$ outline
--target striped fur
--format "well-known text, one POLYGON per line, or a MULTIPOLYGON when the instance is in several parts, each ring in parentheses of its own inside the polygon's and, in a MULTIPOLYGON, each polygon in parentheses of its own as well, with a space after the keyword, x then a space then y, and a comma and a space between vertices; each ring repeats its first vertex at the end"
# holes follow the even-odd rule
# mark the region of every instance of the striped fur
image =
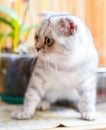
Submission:
POLYGON ((74 16, 67 14, 60 15, 52 14, 43 19, 37 30, 36 29, 35 40, 36 40, 35 47, 37 50, 38 60, 35 68, 30 79, 27 91, 26 91, 24 103, 22 107, 17 111, 12 113, 12 118, 21 119, 26 119, 30 118, 34 115, 35 109, 39 108, 40 109, 48 109, 51 103, 52 104, 58 100, 64 99, 75 102, 81 114, 82 119, 91 120, 95 119, 95 112, 96 90, 96 75, 98 60, 97 52, 96 51, 91 34, 86 26, 80 19, 74 16), (71 20, 71 24, 69 23, 71 20))

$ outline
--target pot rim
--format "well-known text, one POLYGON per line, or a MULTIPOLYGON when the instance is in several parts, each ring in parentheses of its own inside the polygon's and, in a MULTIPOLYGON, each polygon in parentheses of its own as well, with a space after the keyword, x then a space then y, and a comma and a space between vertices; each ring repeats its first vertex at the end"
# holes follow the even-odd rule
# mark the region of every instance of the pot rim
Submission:
POLYGON ((0 53, 0 58, 15 57, 26 57, 24 58, 29 57, 37 57, 32 54, 20 54, 8 53, 0 53))
POLYGON ((101 73, 106 73, 106 67, 98 67, 98 72, 101 73))

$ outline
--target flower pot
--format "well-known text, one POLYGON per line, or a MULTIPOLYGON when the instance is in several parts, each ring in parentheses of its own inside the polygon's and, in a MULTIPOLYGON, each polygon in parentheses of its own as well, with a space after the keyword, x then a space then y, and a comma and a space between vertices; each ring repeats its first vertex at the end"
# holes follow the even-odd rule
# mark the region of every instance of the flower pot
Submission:
POLYGON ((106 102, 106 67, 101 67, 99 68, 98 69, 98 74, 97 87, 97 101, 98 103, 102 102, 106 102))
POLYGON ((33 56, 29 54, 10 54, 2 53, 0 57, 0 62, 1 60, 0 64, 2 76, 2 83, 3 91, 1 95, 2 99, 9 102, 14 103, 22 103, 23 101, 23 97, 28 85, 29 80, 34 66, 36 62, 36 57, 33 56))
MULTIPOLYGON (((5 101, 6 101, 10 103, 23 103, 23 97, 25 92, 27 88, 30 77, 33 70, 33 68, 36 62, 37 58, 32 55, 28 54, 10 54, 2 53, 0 56, 0 69, 1 73, 0 78, 0 85, 1 86, 2 83, 2 88, 0 86, 0 89, 1 91, 2 89, 1 98, 5 101)), ((97 78, 98 76, 97 85, 97 102, 101 102, 106 101, 106 68, 100 68, 98 69, 97 78)))

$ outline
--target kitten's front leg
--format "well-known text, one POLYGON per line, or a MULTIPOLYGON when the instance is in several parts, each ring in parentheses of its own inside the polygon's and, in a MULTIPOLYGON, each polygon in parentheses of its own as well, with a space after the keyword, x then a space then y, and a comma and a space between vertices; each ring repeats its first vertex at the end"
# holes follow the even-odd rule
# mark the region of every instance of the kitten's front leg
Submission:
POLYGON ((40 90, 39 91, 37 87, 38 85, 40 89, 41 86, 42 81, 41 83, 40 78, 41 77, 36 77, 35 73, 33 76, 32 74, 31 80, 30 80, 26 94, 25 93, 24 103, 22 107, 23 108, 21 108, 18 110, 14 112, 12 112, 11 117, 15 119, 27 119, 31 118, 34 114, 35 110, 37 106, 41 100, 40 90))
POLYGON ((96 99, 96 82, 95 77, 91 77, 87 79, 85 79, 87 80, 82 83, 81 84, 79 92, 80 92, 80 96, 81 96, 79 108, 80 110, 82 119, 87 120, 95 120, 96 115, 94 114, 96 114, 96 110, 95 106, 97 105, 95 105, 96 99))
POLYGON ((37 105, 40 101, 40 99, 39 95, 36 91, 31 88, 28 88, 27 92, 26 92, 23 106, 18 110, 14 112, 12 112, 11 117, 15 119, 29 119, 33 117, 31 116, 33 116, 37 105))

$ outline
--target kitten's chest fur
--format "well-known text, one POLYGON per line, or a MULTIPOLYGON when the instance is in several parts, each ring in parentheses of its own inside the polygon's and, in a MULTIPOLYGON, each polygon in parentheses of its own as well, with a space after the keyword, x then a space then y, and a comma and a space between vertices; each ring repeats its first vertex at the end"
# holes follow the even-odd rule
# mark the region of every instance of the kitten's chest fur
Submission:
POLYGON ((36 69, 38 68, 38 71, 40 71, 41 75, 44 77, 45 81, 43 85, 43 88, 46 93, 44 97, 45 98, 47 98, 45 99, 50 101, 48 102, 54 102, 58 99, 65 99, 69 98, 71 99, 73 98, 73 94, 72 94, 74 90, 77 86, 78 85, 76 81, 77 81, 79 71, 75 71, 74 69, 78 70, 74 67, 69 67, 62 65, 64 66, 60 66, 53 64, 47 63, 47 61, 42 61, 40 58, 37 64, 36 69))
POLYGON ((72 94, 73 88, 74 90, 77 85, 75 81, 75 76, 76 78, 75 74, 69 74, 69 71, 68 73, 66 72, 54 72, 52 73, 47 77, 47 81, 44 86, 47 93, 47 95, 45 95, 45 98, 51 102, 54 102, 58 99, 69 99, 69 97, 72 99, 72 97, 69 96, 74 95, 72 94))
POLYGON ((41 59, 39 59, 37 67, 38 68, 40 69, 40 73, 43 74, 44 74, 45 78, 45 84, 46 86, 49 82, 49 85, 51 82, 51 85, 57 84, 61 84, 62 82, 62 85, 67 86, 71 85, 75 85, 76 83, 77 78, 78 78, 77 74, 79 73, 79 69, 80 65, 73 66, 69 65, 71 66, 65 65, 60 65, 45 61, 41 59))

